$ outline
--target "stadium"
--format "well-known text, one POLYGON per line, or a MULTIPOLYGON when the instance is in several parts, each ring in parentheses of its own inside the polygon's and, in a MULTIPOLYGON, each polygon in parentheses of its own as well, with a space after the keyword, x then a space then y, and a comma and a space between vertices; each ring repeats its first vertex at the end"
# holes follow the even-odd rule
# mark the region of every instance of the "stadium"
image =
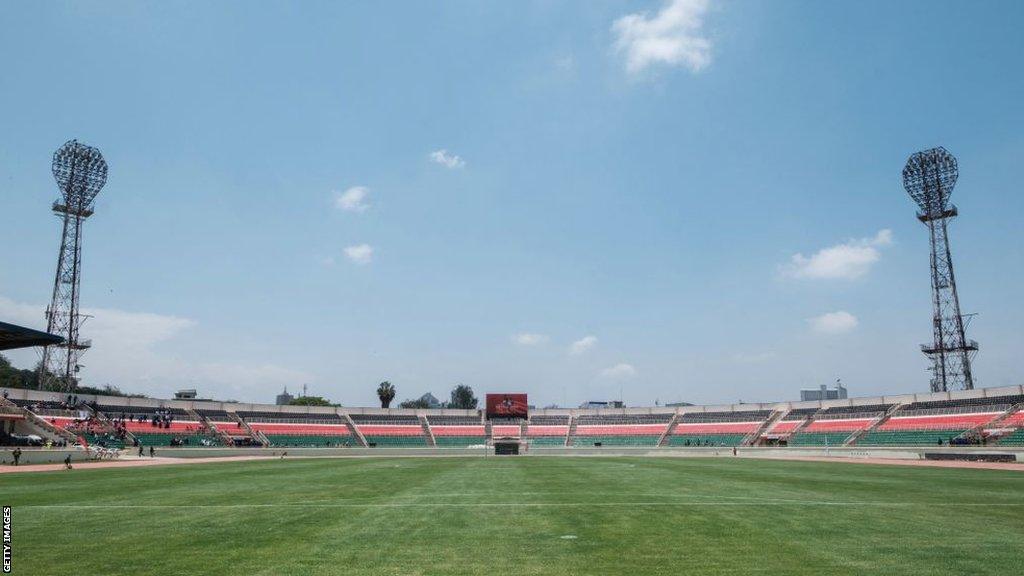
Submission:
POLYGON ((1024 570, 1024 388, 1020 370, 1021 200, 1014 190, 1022 145, 1020 5, 830 4, 793 0, 763 5, 692 0, 578 3, 554 1, 516 3, 294 4, 12 4, 0 26, 0 48, 12 55, 0 104, 9 113, 0 138, 0 484, 2 575, 394 576, 1016 574, 1024 570), (452 387, 450 402, 433 397, 436 386, 452 387))

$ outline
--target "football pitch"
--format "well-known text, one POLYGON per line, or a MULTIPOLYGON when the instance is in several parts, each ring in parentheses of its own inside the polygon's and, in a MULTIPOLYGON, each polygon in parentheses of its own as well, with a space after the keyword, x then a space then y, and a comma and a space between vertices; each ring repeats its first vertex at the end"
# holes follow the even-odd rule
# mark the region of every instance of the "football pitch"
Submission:
POLYGON ((144 575, 587 575, 886 574, 1015 574, 1024 569, 1024 475, 1020 472, 722 458, 540 457, 477 458, 423 457, 415 458, 292 459, 0 475, 0 504, 13 507, 13 575, 144 575))

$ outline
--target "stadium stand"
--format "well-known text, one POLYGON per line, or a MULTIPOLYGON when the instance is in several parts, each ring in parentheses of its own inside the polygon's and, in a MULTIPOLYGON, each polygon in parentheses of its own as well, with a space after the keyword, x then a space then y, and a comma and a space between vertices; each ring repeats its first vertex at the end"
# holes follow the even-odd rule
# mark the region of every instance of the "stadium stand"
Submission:
POLYGON ((259 445, 289 447, 359 446, 382 447, 473 447, 500 438, 522 439, 536 447, 634 446, 639 447, 723 447, 761 444, 775 446, 916 446, 980 444, 1009 447, 1024 446, 1024 388, 1010 387, 949 394, 925 394, 837 401, 706 407, 531 411, 527 420, 512 418, 483 420, 483 411, 343 409, 312 408, 302 411, 292 407, 84 395, 83 400, 45 392, 4 389, 12 398, 2 400, 9 435, 17 425, 19 435, 33 426, 57 441, 74 442, 78 436, 93 445, 116 446, 137 442, 140 446, 170 446, 259 445))
POLYGON ((423 447, 428 446, 428 440, 418 417, 414 415, 392 414, 351 414, 350 416, 359 431, 364 437, 370 447, 423 447))
POLYGON ((748 434, 756 432, 771 414, 772 410, 761 410, 759 411, 710 412, 686 412, 681 415, 676 425, 670 432, 664 443, 668 446, 739 446, 748 434))
POLYGON ((672 418, 672 413, 659 414, 584 414, 577 417, 575 433, 572 445, 579 446, 656 446, 661 436, 666 430, 669 422, 672 418))

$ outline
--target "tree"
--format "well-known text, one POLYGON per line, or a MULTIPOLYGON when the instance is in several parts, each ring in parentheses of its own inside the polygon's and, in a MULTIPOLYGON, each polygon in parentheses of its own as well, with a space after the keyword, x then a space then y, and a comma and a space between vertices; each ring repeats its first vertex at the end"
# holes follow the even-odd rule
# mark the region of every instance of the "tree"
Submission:
POLYGON ((459 383, 451 392, 451 400, 448 405, 449 408, 464 409, 475 409, 478 405, 478 400, 474 395, 471 387, 459 383))
POLYGON ((289 405, 304 406, 337 406, 337 405, 322 397, 316 396, 301 396, 303 397, 293 398, 289 403, 289 405))
POLYGON ((34 389, 38 387, 38 370, 19 369, 12 366, 6 357, 0 354, 0 386, 11 388, 21 388, 34 389))
POLYGON ((377 394, 380 400, 382 408, 389 408, 392 401, 396 395, 395 387, 389 381, 384 381, 377 387, 377 394))

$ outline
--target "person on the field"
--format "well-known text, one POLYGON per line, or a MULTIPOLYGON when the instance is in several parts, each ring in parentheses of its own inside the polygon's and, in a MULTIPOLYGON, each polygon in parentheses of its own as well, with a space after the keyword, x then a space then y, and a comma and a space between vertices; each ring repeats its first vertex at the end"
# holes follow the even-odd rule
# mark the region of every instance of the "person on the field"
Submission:
POLYGON ((142 444, 138 445, 138 457, 143 457, 144 453, 143 449, 144 451, 142 444))
POLYGON ((64 460, 64 465, 66 470, 70 470, 72 469, 71 458, 71 453, 67 454, 64 460))
POLYGON ((155 455, 155 450, 153 446, 150 446, 149 449, 149 455, 150 457, 154 457, 155 455))
POLYGON ((19 462, 22 452, 20 448, 21 447, 16 447, 12 453, 13 459, 13 465, 18 467, 19 463, 19 462))

